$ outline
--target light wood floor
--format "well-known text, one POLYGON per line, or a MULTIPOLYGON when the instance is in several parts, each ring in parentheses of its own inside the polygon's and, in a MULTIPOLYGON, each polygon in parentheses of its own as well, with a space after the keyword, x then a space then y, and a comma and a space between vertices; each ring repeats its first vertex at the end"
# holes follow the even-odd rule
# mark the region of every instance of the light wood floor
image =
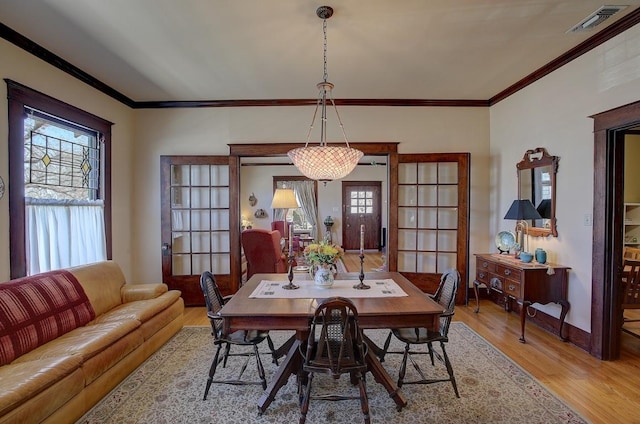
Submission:
MULTIPOLYGON (((518 316, 513 313, 507 313, 500 307, 487 300, 483 300, 479 314, 473 313, 473 303, 469 306, 456 306, 454 319, 465 323, 535 377, 543 384, 588 420, 594 423, 640 423, 640 343, 640 339, 623 333, 622 338, 623 351, 619 361, 601 361, 594 358, 584 351, 569 343, 562 342, 555 336, 533 325, 527 325, 526 331, 527 343, 523 344, 518 341, 520 324, 518 316)), ((204 308, 198 307, 191 307, 185 309, 185 325, 209 325, 204 308)), ((379 256, 367 253, 365 260, 365 271, 378 267, 383 263, 379 256)), ((345 265, 352 272, 359 270, 359 259, 356 254, 352 255, 348 254, 345 258, 345 265)), ((634 326, 640 330, 640 323, 626 325, 634 326)))

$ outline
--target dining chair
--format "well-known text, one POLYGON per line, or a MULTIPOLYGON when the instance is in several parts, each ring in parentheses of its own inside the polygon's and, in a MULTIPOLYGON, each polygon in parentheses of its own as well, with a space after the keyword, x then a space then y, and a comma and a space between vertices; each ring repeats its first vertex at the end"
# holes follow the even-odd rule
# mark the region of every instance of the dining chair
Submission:
MULTIPOLYGON (((624 317, 624 311, 630 309, 640 309, 640 260, 627 260, 624 261, 622 277, 622 286, 623 296, 621 306, 623 317, 622 323, 638 322, 640 319, 634 318, 628 318, 624 317)), ((623 331, 636 337, 640 337, 638 334, 623 327, 622 328, 623 331)))
POLYGON ((324 300, 317 306, 310 328, 306 349, 300 348, 304 358, 303 371, 307 376, 299 380, 300 412, 299 424, 305 423, 311 397, 311 387, 315 373, 327 374, 337 380, 343 374, 349 374, 352 384, 357 384, 359 388, 359 396, 349 396, 342 394, 329 394, 313 396, 313 399, 317 399, 334 401, 359 399, 365 423, 370 423, 370 419, 365 377, 367 366, 365 360, 367 348, 358 324, 358 313, 354 304, 348 299, 341 297, 332 297, 324 300))
POLYGON ((273 360, 277 365, 277 355, 272 341, 267 331, 249 330, 238 330, 228 334, 223 334, 223 318, 218 314, 223 306, 232 296, 223 297, 217 285, 214 275, 208 271, 201 273, 200 284, 204 297, 208 316, 212 329, 212 334, 214 338, 214 343, 217 347, 210 369, 203 400, 206 399, 212 383, 240 385, 261 384, 264 391, 267 386, 264 369, 257 346, 266 339, 269 346, 273 360), (228 357, 246 357, 239 374, 235 379, 219 380, 214 380, 215 373, 221 361, 226 368, 228 357), (255 355, 258 374, 261 381, 242 380, 242 377, 250 359, 255 355), (232 345, 253 347, 252 351, 232 353, 230 349, 232 345), (221 357, 220 353, 224 346, 224 351, 221 357))
POLYGON ((434 294, 429 296, 446 310, 440 315, 438 331, 433 331, 426 328, 400 328, 391 330, 385 342, 382 352, 379 356, 381 363, 387 353, 403 354, 403 358, 399 371, 399 375, 397 384, 399 388, 407 384, 429 384, 448 381, 452 384, 456 397, 460 397, 452 366, 447 354, 445 345, 448 341, 448 333, 451 321, 454 314, 455 300, 461 277, 457 270, 451 269, 443 273, 438 289, 434 294), (445 364, 449 378, 428 379, 412 355, 421 355, 428 354, 432 365, 435 365, 434 356, 445 364), (407 362, 410 361, 421 378, 413 381, 405 381, 407 362), (392 335, 405 344, 404 351, 394 352, 388 351, 392 335), (427 344, 427 350, 411 350, 412 345, 427 344), (434 349, 433 343, 439 343, 442 351, 442 356, 434 349))

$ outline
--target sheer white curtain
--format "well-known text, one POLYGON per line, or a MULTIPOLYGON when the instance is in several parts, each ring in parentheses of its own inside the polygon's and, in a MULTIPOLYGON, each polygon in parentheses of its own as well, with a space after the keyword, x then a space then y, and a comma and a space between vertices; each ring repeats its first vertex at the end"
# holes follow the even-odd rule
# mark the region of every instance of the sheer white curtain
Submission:
POLYGON ((313 230, 312 237, 318 238, 320 234, 317 230, 318 228, 318 218, 317 220, 318 212, 316 203, 315 188, 314 181, 308 180, 301 181, 290 181, 286 183, 293 188, 301 208, 307 221, 312 226, 313 230))
POLYGON ((28 274, 32 275, 41 272, 89 263, 106 260, 106 244, 104 220, 104 205, 102 201, 79 201, 25 198, 27 260, 28 274))

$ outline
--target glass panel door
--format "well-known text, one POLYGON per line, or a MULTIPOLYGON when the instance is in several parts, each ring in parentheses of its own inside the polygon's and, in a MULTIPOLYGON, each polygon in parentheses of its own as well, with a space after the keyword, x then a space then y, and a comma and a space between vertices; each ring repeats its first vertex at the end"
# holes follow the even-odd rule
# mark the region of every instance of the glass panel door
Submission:
MULTIPOLYGON (((469 206, 468 165, 469 154, 430 154, 428 155, 399 155, 397 182, 397 270, 406 276, 419 287, 428 292, 434 292, 444 271, 451 268, 457 268, 466 285, 468 265, 468 210, 469 206)), ((458 294, 459 302, 465 302, 467 292, 462 287, 458 294)))
POLYGON ((163 199, 162 204, 162 227, 163 281, 173 288, 181 290, 186 304, 191 305, 203 304, 203 299, 199 284, 199 277, 202 272, 209 271, 213 272, 221 286, 228 285, 231 273, 230 212, 230 186, 228 157, 172 157, 164 156, 162 160, 163 199))

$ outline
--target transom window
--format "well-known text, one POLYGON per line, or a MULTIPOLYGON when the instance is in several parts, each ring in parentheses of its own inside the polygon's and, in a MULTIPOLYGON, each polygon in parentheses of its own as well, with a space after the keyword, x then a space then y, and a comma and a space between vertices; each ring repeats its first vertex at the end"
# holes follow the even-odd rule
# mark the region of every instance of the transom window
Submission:
POLYGON ((25 141, 25 197, 41 199, 57 199, 94 200, 99 198, 100 148, 97 139, 97 132, 47 117, 42 113, 30 109, 24 121, 25 141))

